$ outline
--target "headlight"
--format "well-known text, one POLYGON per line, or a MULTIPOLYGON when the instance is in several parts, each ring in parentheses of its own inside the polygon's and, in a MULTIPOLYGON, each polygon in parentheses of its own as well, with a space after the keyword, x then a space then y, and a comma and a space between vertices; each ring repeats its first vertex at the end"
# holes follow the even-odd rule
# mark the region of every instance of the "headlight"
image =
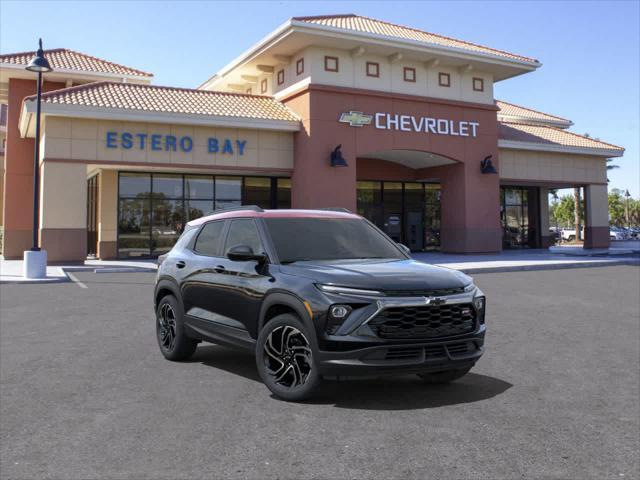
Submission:
POLYGON ((360 296, 379 297, 384 296, 384 293, 380 291, 364 289, 360 289, 345 287, 331 285, 317 284, 315 285, 322 291, 326 293, 341 295, 351 295, 360 296))
POLYGON ((473 299, 473 304, 476 311, 476 314, 480 324, 484 324, 485 322, 486 297, 482 296, 478 296, 473 299))

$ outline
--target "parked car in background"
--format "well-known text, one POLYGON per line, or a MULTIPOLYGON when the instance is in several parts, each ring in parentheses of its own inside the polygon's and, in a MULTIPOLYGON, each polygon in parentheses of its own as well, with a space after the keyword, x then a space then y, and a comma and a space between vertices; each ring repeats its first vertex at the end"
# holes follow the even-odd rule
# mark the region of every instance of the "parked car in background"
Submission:
POLYGON ((630 237, 629 233, 624 229, 619 227, 610 227, 610 240, 613 241, 623 241, 629 239, 630 237))
MULTIPOLYGON (((576 232, 575 228, 571 229, 572 228, 567 228, 562 230, 561 237, 563 241, 566 241, 571 242, 575 240, 576 240, 576 232)), ((582 229, 582 233, 581 238, 584 238, 584 229, 582 229)))

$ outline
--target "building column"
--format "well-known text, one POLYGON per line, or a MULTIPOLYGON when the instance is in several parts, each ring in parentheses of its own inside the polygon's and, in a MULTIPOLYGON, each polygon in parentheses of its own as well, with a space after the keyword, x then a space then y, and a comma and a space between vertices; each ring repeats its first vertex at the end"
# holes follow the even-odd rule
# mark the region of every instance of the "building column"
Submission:
POLYGON ((607 185, 588 185, 584 188, 585 196, 585 231, 584 248, 609 248, 610 244, 609 224, 608 203, 608 194, 607 185))
POLYGON ((286 105, 299 115, 302 129, 294 135, 294 168, 292 176, 292 208, 316 208, 339 207, 346 208, 352 211, 357 211, 356 181, 356 166, 355 129, 346 128, 334 119, 330 121, 318 118, 311 121, 311 99, 308 92, 287 101, 286 105), (330 153, 338 145, 342 145, 342 154, 348 163, 348 167, 330 167, 330 153))
POLYGON ((86 165, 75 163, 57 163, 44 161, 41 165, 40 228, 41 245, 47 252, 49 262, 85 261, 87 254, 87 240, 86 221, 87 198, 86 165))
POLYGON ((492 174, 481 174, 479 165, 474 163, 458 164, 428 169, 433 177, 440 177, 441 187, 441 251, 447 253, 490 253, 502 251, 502 230, 500 226, 500 188, 498 175, 492 174))
MULTIPOLYGON (((37 86, 35 80, 9 78, 7 124, 5 158, 3 213, 2 218, 4 225, 2 253, 5 259, 22 259, 24 250, 29 250, 32 246, 33 196, 33 186, 34 142, 33 138, 21 138, 18 126, 23 100, 26 96, 35 94, 37 86)), ((43 92, 64 88, 65 83, 53 83, 44 81, 43 86, 43 92)))
POLYGON ((554 244, 553 238, 550 231, 549 218, 549 189, 544 187, 539 187, 539 213, 540 235, 541 248, 548 248, 554 244))
POLYGON ((117 258, 117 251, 118 193, 118 172, 114 170, 102 170, 99 175, 98 186, 98 250, 97 255, 101 260, 117 258))

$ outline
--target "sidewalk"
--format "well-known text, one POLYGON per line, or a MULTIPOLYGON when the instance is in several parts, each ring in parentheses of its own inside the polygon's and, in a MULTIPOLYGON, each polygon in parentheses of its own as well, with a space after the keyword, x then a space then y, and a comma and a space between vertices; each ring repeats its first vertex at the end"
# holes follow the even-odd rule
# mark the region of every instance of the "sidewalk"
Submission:
POLYGON ((565 255, 551 252, 547 249, 506 250, 496 254, 446 254, 438 252, 414 253, 413 256, 416 260, 465 272, 471 274, 475 273, 535 270, 546 270, 621 265, 640 265, 640 256, 636 255, 612 256, 597 257, 565 255))
POLYGON ((157 271, 157 266, 154 260, 129 261, 123 260, 104 261, 98 260, 86 260, 84 264, 56 265, 47 267, 47 277, 42 279, 25 279, 23 276, 23 260, 5 260, 0 257, 0 283, 49 283, 74 281, 73 274, 74 271, 94 271, 97 273, 109 273, 143 271, 157 271))
MULTIPOLYGON (((590 256, 552 253, 546 249, 538 250, 508 250, 495 254, 447 254, 436 252, 414 253, 413 256, 416 260, 469 273, 498 272, 534 270, 544 270, 622 265, 640 265, 640 255, 590 256)), ((156 271, 157 266, 154 260, 140 260, 136 261, 118 260, 107 261, 95 260, 87 260, 83 264, 48 266, 46 279, 24 279, 22 275, 22 260, 4 260, 0 258, 0 283, 45 283, 75 281, 73 271, 94 271, 98 273, 114 273, 140 271, 156 271)))

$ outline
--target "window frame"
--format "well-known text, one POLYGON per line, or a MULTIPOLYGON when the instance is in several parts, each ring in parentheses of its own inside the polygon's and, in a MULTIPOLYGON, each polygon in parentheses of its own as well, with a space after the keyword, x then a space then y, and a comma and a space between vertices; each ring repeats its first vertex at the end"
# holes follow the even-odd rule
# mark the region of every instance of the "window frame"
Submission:
POLYGON ((285 80, 285 76, 284 69, 279 69, 276 75, 277 83, 277 85, 281 85, 284 84, 285 80))
POLYGON ((229 227, 227 219, 219 219, 217 220, 212 220, 201 225, 197 234, 193 239, 189 249, 196 255, 203 257, 216 258, 224 258, 223 252, 221 252, 221 239, 226 239, 226 235, 229 227), (217 251, 217 255, 211 255, 204 253, 198 251, 196 247, 199 239, 204 230, 206 226, 215 223, 223 223, 222 231, 218 240, 217 251))
POLYGON ((268 82, 266 78, 265 78, 261 80, 260 86, 260 90, 261 94, 263 94, 267 93, 268 87, 268 82))
POLYGON ((379 78, 380 76, 380 64, 377 62, 373 62, 367 61, 365 67, 365 72, 367 77, 375 78, 379 78), (375 74, 370 73, 369 68, 370 67, 375 67, 375 74))
POLYGON ((440 87, 450 88, 451 86, 451 74, 446 72, 439 72, 438 75, 438 83, 440 87), (443 79, 447 79, 444 82, 443 79))
POLYGON ((484 92, 484 78, 477 77, 473 77, 472 80, 472 85, 473 91, 480 92, 484 92), (476 88, 477 81, 479 85, 479 88, 476 88))
POLYGON ((304 57, 302 57, 296 61, 296 75, 300 75, 304 73, 304 57))
POLYGON ((339 72, 339 57, 325 55, 324 58, 324 69, 325 71, 335 73, 339 72), (335 61, 335 68, 330 68, 329 66, 329 62, 331 61, 335 61))
POLYGON ((405 82, 416 83, 417 79, 417 73, 415 68, 413 67, 403 67, 403 78, 405 82), (412 79, 408 78, 407 73, 408 73, 411 72, 413 76, 412 79))

